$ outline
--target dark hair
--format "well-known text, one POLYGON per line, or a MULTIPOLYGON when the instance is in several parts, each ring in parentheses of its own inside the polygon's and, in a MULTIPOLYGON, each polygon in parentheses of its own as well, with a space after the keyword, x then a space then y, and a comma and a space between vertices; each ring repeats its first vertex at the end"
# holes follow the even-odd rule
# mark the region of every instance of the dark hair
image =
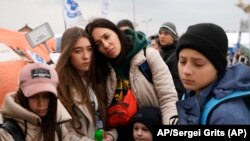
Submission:
MULTIPOLYGON (((105 28, 109 29, 116 33, 118 37, 121 44, 121 52, 115 60, 116 63, 122 62, 123 57, 124 59, 127 53, 132 47, 132 43, 131 39, 126 36, 125 32, 121 31, 115 24, 108 20, 103 18, 98 18, 89 23, 85 28, 89 35, 92 35, 93 30, 98 27, 105 28)), ((108 66, 108 61, 112 61, 108 59, 108 58, 98 51, 98 46, 94 45, 92 56, 92 59, 90 67, 90 74, 92 82, 97 82, 106 81, 106 78, 110 72, 110 70, 108 66)))
POLYGON ((153 35, 148 38, 151 40, 155 40, 157 44, 157 45, 161 46, 159 39, 159 36, 157 35, 153 35))
MULTIPOLYGON (((52 93, 48 96, 50 97, 50 101, 48 107, 49 107, 48 112, 46 116, 41 118, 42 120, 41 129, 40 136, 37 137, 38 140, 42 135, 44 137, 44 141, 54 141, 55 139, 55 135, 57 123, 57 97, 53 94, 52 93)), ((31 110, 28 103, 29 98, 25 97, 20 87, 15 97, 15 102, 19 103, 21 106, 31 111, 31 110)), ((59 137, 59 141, 61 138, 62 137, 59 137)))
MULTIPOLYGON (((79 95, 81 99, 81 104, 85 104, 87 105, 87 109, 90 111, 92 118, 95 123, 96 120, 94 110, 92 109, 92 105, 90 100, 89 98, 88 89, 88 85, 81 79, 83 79, 83 75, 78 72, 70 62, 70 54, 72 53, 74 45, 75 45, 79 38, 83 37, 88 39, 89 40, 92 47, 93 47, 93 42, 89 35, 84 29, 77 27, 74 27, 67 29, 64 33, 62 37, 61 50, 61 55, 56 66, 56 70, 58 74, 59 77, 58 96, 62 102, 65 107, 72 117, 71 123, 73 127, 78 134, 84 135, 85 134, 81 131, 82 125, 78 115, 75 111, 75 106, 73 101, 72 92, 72 86, 76 91, 79 95)), ((105 107, 106 105, 105 100, 106 102, 106 96, 102 89, 97 86, 95 86, 99 88, 97 89, 93 88, 94 93, 95 92, 97 99, 99 107, 98 111, 99 109, 100 116, 103 122, 104 123, 106 116, 106 111, 105 107)), ((88 77, 84 77, 85 80, 86 78, 86 83, 88 77)))
POLYGON ((122 27, 123 26, 127 26, 131 29, 134 30, 134 28, 133 24, 130 20, 126 19, 122 20, 117 23, 118 28, 122 27))

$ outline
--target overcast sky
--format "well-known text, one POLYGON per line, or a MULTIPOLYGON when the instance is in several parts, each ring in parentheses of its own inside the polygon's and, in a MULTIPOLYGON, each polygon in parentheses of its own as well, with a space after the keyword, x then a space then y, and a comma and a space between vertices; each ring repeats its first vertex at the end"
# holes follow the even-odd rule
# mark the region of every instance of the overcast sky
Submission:
MULTIPOLYGON (((239 31, 240 23, 241 20, 248 20, 250 16, 241 9, 235 5, 239 0, 111 0, 110 1, 109 15, 106 17, 116 23, 118 21, 122 19, 128 19, 133 21, 135 16, 135 21, 137 24, 137 30, 139 30, 149 34, 157 33, 160 25, 166 21, 170 21, 176 24, 178 34, 181 34, 186 30, 188 26, 194 24, 202 22, 211 22, 220 25, 227 31, 239 31), (135 14, 133 14, 133 1, 135 5, 135 14), (146 21, 152 19, 148 24, 141 21, 146 21)), ((7 28, 13 30, 18 30, 26 24, 33 28, 38 26, 45 22, 48 22, 55 34, 61 34, 65 30, 64 28, 62 0, 0 0, 0 28, 7 28)), ((99 17, 101 14, 101 10, 102 0, 78 0, 83 16, 87 19, 91 17, 99 17)), ((250 0, 245 0, 246 4, 250 4, 250 0)))

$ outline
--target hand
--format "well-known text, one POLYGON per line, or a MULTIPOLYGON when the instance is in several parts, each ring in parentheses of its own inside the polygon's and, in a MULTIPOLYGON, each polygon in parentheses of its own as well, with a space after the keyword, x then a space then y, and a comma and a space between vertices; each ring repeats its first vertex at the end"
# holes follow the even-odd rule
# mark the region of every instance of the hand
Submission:
POLYGON ((113 136, 112 136, 108 134, 106 134, 106 138, 103 139, 103 141, 114 141, 114 140, 113 136))

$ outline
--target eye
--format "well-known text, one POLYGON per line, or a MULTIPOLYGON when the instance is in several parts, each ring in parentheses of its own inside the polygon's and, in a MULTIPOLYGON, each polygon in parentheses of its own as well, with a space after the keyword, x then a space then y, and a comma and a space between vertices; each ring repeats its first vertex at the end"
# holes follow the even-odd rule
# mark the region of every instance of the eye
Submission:
POLYGON ((99 42, 95 42, 95 46, 99 48, 101 45, 101 43, 99 42))
POLYGON ((185 64, 187 62, 186 59, 182 58, 180 58, 178 62, 181 64, 185 64))
POLYGON ((104 36, 103 36, 105 40, 108 40, 110 36, 110 35, 105 34, 104 36))
POLYGON ((47 93, 42 96, 45 98, 50 98, 50 93, 47 93))
POLYGON ((80 53, 82 51, 80 49, 76 49, 72 52, 76 53, 80 53))
POLYGON ((89 46, 87 47, 87 51, 92 52, 92 48, 93 47, 89 46))
POLYGON ((203 67, 205 65, 200 63, 198 63, 193 64, 197 67, 203 67))
POLYGON ((143 127, 142 130, 146 132, 150 130, 149 129, 145 127, 143 127))

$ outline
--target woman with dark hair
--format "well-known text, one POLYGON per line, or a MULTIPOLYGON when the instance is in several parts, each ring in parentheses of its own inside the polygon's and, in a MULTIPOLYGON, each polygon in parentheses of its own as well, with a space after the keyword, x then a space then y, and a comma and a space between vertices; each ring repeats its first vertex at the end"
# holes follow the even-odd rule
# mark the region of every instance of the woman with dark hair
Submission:
MULTIPOLYGON (((90 82, 95 86, 102 82, 105 82, 107 96, 108 98, 107 104, 110 107, 121 101, 128 91, 128 90, 132 90, 136 98, 139 108, 141 107, 150 106, 159 107, 163 116, 162 120, 164 124, 175 124, 177 121, 177 112, 175 104, 178 99, 177 97, 177 93, 174 86, 172 77, 167 66, 162 59, 158 51, 151 48, 146 48, 147 44, 146 37, 140 33, 130 30, 121 31, 114 23, 106 19, 97 19, 86 26, 86 30, 92 37, 95 43, 93 50, 92 60, 90 68, 90 82), (153 83, 149 82, 139 69, 139 66, 146 61, 151 71, 153 83)), ((117 126, 116 128, 118 132, 118 140, 131 140, 132 131, 131 132, 132 127, 128 125, 124 127, 117 126)))
MULTIPOLYGON (((36 63, 34 64, 30 64, 24 67, 21 72, 20 83, 20 87, 17 93, 13 93, 6 95, 1 111, 5 122, 11 119, 17 122, 18 125, 20 126, 25 137, 25 141, 69 141, 68 131, 63 123, 72 120, 68 112, 58 100, 57 97, 57 93, 58 77, 56 71, 50 66, 46 64, 36 63)), ((0 141, 14 141, 13 137, 6 129, 0 128, 0 141)))
POLYGON ((134 30, 135 29, 133 24, 130 20, 126 19, 122 19, 124 20, 120 20, 117 24, 117 25, 120 30, 124 30, 129 29, 134 30))
MULTIPOLYGON (((103 128, 105 131, 106 111, 106 95, 104 85, 100 84, 96 85, 92 89, 92 83, 88 84, 89 66, 91 61, 92 49, 92 45, 93 43, 86 31, 78 27, 73 27, 66 30, 62 36, 61 49, 61 55, 56 66, 57 71, 59 76, 59 85, 58 89, 59 93, 59 97, 73 119, 67 126, 71 134, 70 140, 94 140, 95 131, 99 128, 103 128)), ((106 141, 111 141, 117 137, 116 132, 108 131, 106 134, 106 141)))

